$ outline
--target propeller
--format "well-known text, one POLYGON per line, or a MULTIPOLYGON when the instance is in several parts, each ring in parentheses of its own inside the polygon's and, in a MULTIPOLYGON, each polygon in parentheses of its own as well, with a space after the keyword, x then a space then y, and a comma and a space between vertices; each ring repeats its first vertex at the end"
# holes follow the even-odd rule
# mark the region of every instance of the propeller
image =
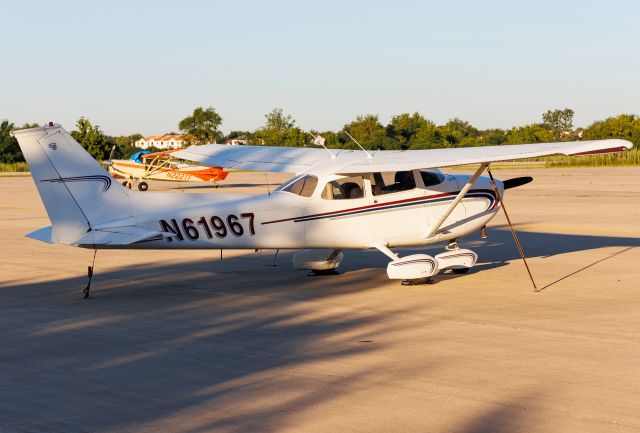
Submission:
POLYGON ((533 181, 533 178, 529 176, 525 176, 523 177, 519 177, 506 180, 503 181, 504 189, 506 190, 512 188, 518 187, 529 183, 533 181))

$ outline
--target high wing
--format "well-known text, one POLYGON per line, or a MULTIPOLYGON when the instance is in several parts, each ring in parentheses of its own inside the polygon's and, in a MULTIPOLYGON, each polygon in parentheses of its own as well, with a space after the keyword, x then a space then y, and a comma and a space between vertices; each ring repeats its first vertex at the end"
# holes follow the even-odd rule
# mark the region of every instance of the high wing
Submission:
POLYGON ((296 173, 307 172, 314 172, 315 166, 323 171, 332 171, 336 173, 351 173, 377 171, 394 171, 441 167, 539 157, 559 154, 572 156, 625 151, 634 146, 631 142, 619 139, 602 140, 474 147, 416 150, 376 151, 370 152, 371 158, 364 151, 332 150, 335 159, 325 149, 315 148, 274 147, 258 146, 233 146, 216 144, 200 146, 193 146, 175 153, 175 157, 195 161, 207 165, 238 169, 296 173))
POLYGON ((233 169, 276 172, 297 173, 303 172, 320 162, 327 160, 330 156, 326 150, 318 148, 280 147, 241 145, 208 144, 199 146, 192 146, 174 153, 173 156, 178 158, 197 162, 209 166, 216 166, 233 169))
POLYGON ((378 152, 369 159, 365 158, 347 165, 340 170, 344 172, 360 172, 371 171, 373 167, 377 171, 393 171, 444 167, 448 166, 522 159, 561 154, 569 156, 585 155, 625 151, 632 148, 633 144, 629 141, 617 139, 602 140, 529 144, 435 149, 399 151, 384 151, 378 152))

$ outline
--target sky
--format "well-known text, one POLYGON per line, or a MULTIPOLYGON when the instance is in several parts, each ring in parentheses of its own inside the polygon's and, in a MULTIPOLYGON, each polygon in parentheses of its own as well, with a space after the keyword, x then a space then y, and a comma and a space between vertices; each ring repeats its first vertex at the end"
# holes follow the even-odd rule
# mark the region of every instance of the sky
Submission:
POLYGON ((361 114, 376 113, 384 124, 395 114, 417 111, 439 124, 457 116, 480 128, 504 128, 537 122, 547 109, 570 107, 576 112, 574 122, 577 127, 621 113, 640 114, 640 0, 436 1, 333 1, 240 1, 70 1, 0 0, 0 37, 3 54, 0 66, 0 117, 21 125, 26 122, 57 122, 71 130, 79 117, 84 115, 110 135, 159 134, 177 130, 177 123, 199 106, 213 106, 223 118, 222 131, 252 130, 264 124, 264 114, 281 106, 303 129, 338 130, 361 114))

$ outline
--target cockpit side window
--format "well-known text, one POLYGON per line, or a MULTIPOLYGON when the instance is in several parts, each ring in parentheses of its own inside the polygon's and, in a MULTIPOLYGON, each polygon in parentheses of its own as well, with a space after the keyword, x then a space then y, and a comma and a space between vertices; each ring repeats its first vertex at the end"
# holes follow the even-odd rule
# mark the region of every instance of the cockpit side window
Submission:
POLYGON ((318 183, 318 177, 310 175, 306 175, 286 185, 282 188, 278 190, 283 191, 298 195, 307 198, 311 196, 315 190, 318 183))
POLYGON ((331 181, 326 184, 323 190, 321 197, 324 199, 332 200, 345 199, 355 199, 364 197, 364 181, 363 176, 351 176, 331 181))
POLYGON ((373 195, 377 196, 397 192, 410 190, 416 188, 416 184, 414 174, 412 171, 399 171, 395 172, 380 172, 372 173, 371 179, 373 195))
POLYGON ((422 170, 420 173, 425 187, 435 186, 445 181, 445 175, 437 171, 427 170, 422 170))

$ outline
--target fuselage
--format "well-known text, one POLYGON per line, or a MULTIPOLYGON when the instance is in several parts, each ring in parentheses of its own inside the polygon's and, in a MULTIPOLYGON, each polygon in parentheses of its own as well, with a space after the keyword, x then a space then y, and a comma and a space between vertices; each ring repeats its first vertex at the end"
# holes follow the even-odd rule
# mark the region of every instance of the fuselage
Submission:
MULTIPOLYGON (((416 246, 465 236, 479 230, 497 213, 498 204, 488 178, 480 177, 469 192, 433 236, 428 236, 436 221, 449 207, 457 194, 471 176, 465 175, 445 175, 435 171, 440 181, 427 186, 420 171, 414 169, 415 187, 400 191, 376 192, 373 177, 369 180, 364 176, 361 194, 354 198, 328 198, 325 193, 331 182, 339 181, 346 176, 332 175, 317 179, 314 190, 303 195, 294 191, 296 177, 268 195, 250 196, 215 194, 154 193, 136 197, 136 225, 172 234, 165 239, 131 245, 132 248, 191 249, 308 249, 312 248, 367 249, 381 242, 390 247, 416 246)), ((502 183, 498 181, 498 187, 502 194, 502 183)))

